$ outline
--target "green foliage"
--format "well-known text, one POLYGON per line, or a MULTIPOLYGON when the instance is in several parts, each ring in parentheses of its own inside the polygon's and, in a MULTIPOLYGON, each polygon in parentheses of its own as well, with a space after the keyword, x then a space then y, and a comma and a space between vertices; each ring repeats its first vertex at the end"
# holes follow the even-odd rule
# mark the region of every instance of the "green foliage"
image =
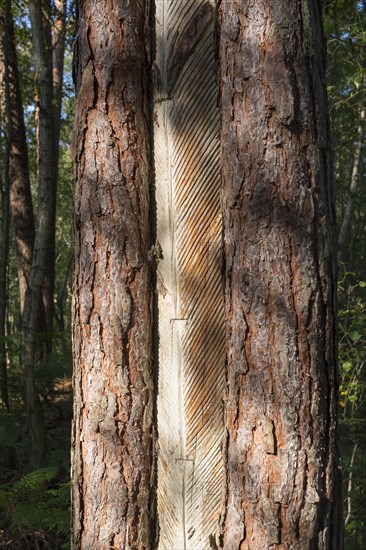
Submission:
MULTIPOLYGON (((345 209, 349 199, 351 178, 355 155, 355 145, 359 138, 359 128, 361 120, 361 112, 365 105, 366 81, 365 61, 366 45, 366 12, 365 3, 354 0, 325 0, 324 5, 324 19, 328 50, 327 75, 328 92, 330 103, 333 143, 337 219, 339 227, 344 217, 345 209)), ((348 244, 344 259, 347 264, 347 269, 356 273, 361 282, 364 278, 364 266, 366 262, 366 195, 365 146, 363 143, 357 181, 357 189, 348 240, 348 244)))
POLYGON ((3 485, 0 491, 0 517, 9 534, 16 535, 20 532, 37 531, 52 531, 58 534, 65 535, 69 532, 70 516, 70 482, 59 482, 60 468, 55 466, 49 466, 34 471, 24 476, 16 482, 3 485))
POLYGON ((365 427, 366 405, 366 321, 365 286, 364 281, 359 282, 353 273, 346 272, 339 284, 339 353, 340 375, 340 401, 341 417, 340 421, 343 462, 346 528, 346 548, 351 550, 363 547, 365 541, 364 537, 366 522, 364 511, 364 504, 366 496, 366 438, 365 427))
POLYGON ((366 2, 354 0, 324 0, 324 18, 328 49, 327 75, 328 93, 330 101, 333 144, 337 220, 340 228, 350 196, 351 175, 355 165, 355 144, 361 139, 361 156, 357 176, 357 190, 354 196, 354 205, 343 263, 340 267, 338 330, 339 328, 339 360, 340 382, 339 397, 342 459, 343 463, 346 530, 345 549, 352 550, 366 547, 366 520, 364 512, 364 504, 366 496, 366 440, 365 427, 366 405, 366 292, 365 268, 366 262, 366 180, 364 135, 359 133, 366 92, 366 2))
MULTIPOLYGON (((29 444, 29 438, 25 416, 21 400, 12 398, 11 403, 12 407, 10 411, 2 411, 0 418, 0 543, 11 541, 17 547, 19 536, 31 537, 30 547, 36 544, 34 537, 42 536, 52 544, 52 548, 68 548, 70 517, 70 423, 72 411, 71 390, 71 345, 69 337, 61 334, 54 340, 53 353, 48 356, 47 361, 39 365, 36 372, 39 392, 42 398, 47 433, 48 449, 47 465, 43 468, 24 474, 27 464, 27 448, 29 444)), ((13 372, 11 377, 20 379, 19 371, 13 372)))

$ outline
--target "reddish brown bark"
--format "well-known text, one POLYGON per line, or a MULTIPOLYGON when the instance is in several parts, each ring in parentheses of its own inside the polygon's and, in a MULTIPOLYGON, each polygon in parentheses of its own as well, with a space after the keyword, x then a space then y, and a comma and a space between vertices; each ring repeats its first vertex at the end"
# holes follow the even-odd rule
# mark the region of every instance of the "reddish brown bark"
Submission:
POLYGON ((118 548, 150 549, 152 443, 151 436, 153 388, 151 366, 151 334, 149 242, 149 183, 148 62, 147 44, 148 2, 144 0, 102 2, 79 1, 75 63, 77 99, 74 139, 75 175, 75 223, 76 261, 74 279, 74 400, 72 488, 73 496, 73 547, 84 550, 118 548))
POLYGON ((334 266, 336 256, 329 156, 330 141, 324 78, 324 42, 322 34, 320 1, 296 0, 222 0, 220 4, 220 63, 222 119, 222 161, 227 336, 227 404, 226 509, 223 520, 223 545, 226 550, 255 550, 267 548, 296 549, 337 549, 342 547, 340 486, 336 434, 336 346, 334 304, 335 282, 334 266))

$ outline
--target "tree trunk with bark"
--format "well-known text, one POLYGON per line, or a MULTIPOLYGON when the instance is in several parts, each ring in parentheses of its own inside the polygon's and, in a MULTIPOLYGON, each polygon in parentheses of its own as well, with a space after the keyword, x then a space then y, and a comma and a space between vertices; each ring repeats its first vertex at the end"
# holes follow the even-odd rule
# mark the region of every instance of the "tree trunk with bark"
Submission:
POLYGON ((89 2, 85 0, 79 3, 74 69, 77 92, 76 118, 74 135, 75 179, 75 224, 76 250, 74 280, 73 330, 74 348, 74 402, 72 478, 73 512, 72 540, 74 549, 132 548, 139 550, 151 548, 151 518, 154 496, 152 472, 152 436, 153 384, 151 350, 151 256, 149 252, 150 117, 148 100, 149 38, 149 2, 144 0, 125 1, 89 2))
MULTIPOLYGON (((350 228, 359 179, 362 154, 362 148, 364 141, 364 132, 366 107, 362 107, 360 113, 359 124, 357 130, 357 139, 355 145, 354 155, 351 176, 348 199, 342 222, 340 228, 338 239, 338 262, 341 262, 345 255, 346 243, 350 228)), ((363 82, 363 87, 365 87, 365 82, 363 82)))
POLYGON ((53 86, 54 108, 54 133, 56 157, 56 165, 58 166, 59 143, 61 123, 62 97, 65 47, 66 33, 66 0, 55 0, 54 5, 53 29, 52 34, 53 58, 53 86))
POLYGON ((4 8, 0 8, 0 29, 2 36, 0 40, 0 91, 2 96, 1 107, 1 114, 4 126, 5 142, 3 161, 3 172, 0 177, 1 193, 2 225, 1 223, 1 256, 0 279, 0 388, 1 406, 9 410, 9 399, 7 375, 6 324, 7 314, 8 288, 9 238, 10 214, 9 194, 10 182, 10 162, 13 134, 13 129, 11 113, 11 104, 9 74, 9 37, 10 1, 6 0, 4 8))
MULTIPOLYGON (((55 146, 53 126, 53 92, 51 36, 49 28, 50 20, 49 1, 33 0, 29 2, 29 13, 31 21, 36 73, 36 84, 39 96, 39 126, 38 199, 37 223, 31 270, 26 294, 22 326, 21 358, 24 380, 24 390, 30 439, 30 449, 29 462, 31 467, 36 468, 43 463, 46 452, 46 437, 41 403, 37 391, 35 376, 35 370, 37 346, 37 338, 39 326, 39 314, 42 297, 50 295, 43 290, 47 287, 46 277, 49 272, 49 265, 54 261, 50 252, 52 248, 51 238, 54 231, 55 209, 55 183, 56 179, 55 152, 55 146)), ((52 320, 52 314, 53 298, 51 303, 45 303, 45 316, 52 320)))
POLYGON ((329 153, 330 143, 327 101, 324 83, 325 46, 321 28, 321 1, 221 0, 219 9, 221 104, 222 110, 222 157, 227 358, 226 447, 226 504, 222 524, 223 548, 249 550, 276 548, 337 550, 342 547, 342 501, 337 446, 337 393, 335 316, 334 311, 336 253, 329 153))
MULTIPOLYGON (((2 117, 5 129, 11 125, 12 137, 10 147, 9 170, 9 185, 10 208, 12 224, 14 230, 19 282, 20 312, 23 313, 25 295, 31 268, 35 231, 29 175, 28 154, 21 93, 16 51, 14 39, 14 25, 9 5, 9 17, 6 25, 7 35, 7 75, 9 90, 9 98, 10 106, 7 112, 5 101, 6 93, 2 95, 3 99, 0 105, 2 117)), ((5 70, 2 74, 1 81, 5 76, 5 70)))
MULTIPOLYGON (((40 200, 42 204, 41 209, 47 204, 48 214, 44 220, 47 224, 46 233, 40 235, 37 228, 36 243, 38 238, 39 247, 46 247, 43 254, 47 259, 45 265, 39 266, 44 272, 42 280, 42 290, 43 310, 42 329, 46 331, 45 345, 48 353, 52 348, 52 334, 54 303, 55 257, 55 226, 56 208, 58 147, 59 123, 55 126, 55 119, 60 116, 60 106, 55 104, 53 76, 53 58, 51 24, 51 9, 50 0, 31 0, 29 4, 29 14, 32 30, 32 38, 36 72, 35 77, 37 112, 37 164, 40 200)), ((57 67, 56 72, 59 78, 63 68, 57 67)), ((36 220, 39 225, 39 212, 36 220)), ((56 84, 56 91, 60 84, 56 84)))

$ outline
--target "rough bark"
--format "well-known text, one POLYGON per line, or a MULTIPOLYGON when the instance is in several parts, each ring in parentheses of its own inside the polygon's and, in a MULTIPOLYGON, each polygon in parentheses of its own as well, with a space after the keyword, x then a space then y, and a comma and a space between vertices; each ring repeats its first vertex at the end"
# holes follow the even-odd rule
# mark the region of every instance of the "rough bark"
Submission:
POLYGON ((226 457, 226 510, 223 517, 223 547, 228 550, 255 550, 265 548, 334 550, 342 547, 342 523, 337 441, 336 343, 334 306, 336 254, 329 154, 330 142, 324 76, 325 49, 321 26, 320 0, 295 0, 288 2, 277 0, 221 0, 219 13, 222 126, 222 159, 227 350, 226 457))
POLYGON ((74 280, 73 330, 74 350, 74 402, 72 478, 73 510, 72 540, 74 549, 132 548, 137 550, 150 548, 152 485, 152 432, 153 386, 151 348, 151 320, 150 293, 151 271, 149 248, 149 184, 150 175, 148 81, 149 54, 148 13, 149 4, 147 0, 92 2, 84 0, 79 3, 75 57, 75 76, 77 99, 74 139, 75 177, 75 232, 76 250, 74 280))
MULTIPOLYGON (((7 66, 10 107, 7 114, 5 102, 1 101, 0 106, 5 129, 11 125, 12 129, 12 137, 10 147, 9 172, 10 190, 9 188, 11 218, 14 231, 18 269, 20 302, 20 312, 23 314, 25 294, 31 267, 35 232, 29 176, 28 153, 19 78, 17 59, 14 38, 14 27, 11 12, 6 26, 7 36, 7 66)), ((2 94, 4 100, 6 95, 2 94)))

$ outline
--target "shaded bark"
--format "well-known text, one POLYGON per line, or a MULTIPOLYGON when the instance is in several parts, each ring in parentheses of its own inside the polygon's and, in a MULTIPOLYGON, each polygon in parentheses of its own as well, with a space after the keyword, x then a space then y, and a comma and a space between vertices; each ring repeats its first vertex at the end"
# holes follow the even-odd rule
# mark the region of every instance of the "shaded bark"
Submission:
POLYGON ((75 178, 75 235, 76 247, 74 283, 73 330, 74 352, 74 401, 72 477, 73 517, 72 539, 74 549, 150 548, 150 534, 152 486, 152 423, 153 381, 151 369, 151 328, 150 293, 151 271, 149 260, 149 107, 147 103, 148 91, 148 2, 144 0, 129 2, 110 0, 106 2, 79 2, 74 68, 77 98, 74 138, 75 178))
POLYGON ((292 2, 259 0, 221 0, 219 14, 222 123, 222 159, 227 350, 226 457, 226 509, 223 516, 222 537, 224 549, 256 550, 260 548, 342 549, 342 518, 337 443, 337 396, 335 316, 334 311, 336 250, 329 155, 330 143, 324 76, 325 47, 322 33, 320 1, 296 0, 292 2))
MULTIPOLYGON (((7 61, 6 66, 9 91, 9 106, 8 110, 3 100, 0 105, 5 130, 11 126, 11 132, 12 136, 10 146, 9 171, 9 181, 10 205, 11 217, 15 238, 19 282, 20 312, 23 314, 25 294, 31 267, 35 232, 29 176, 28 154, 21 93, 20 89, 18 65, 14 37, 14 26, 9 4, 8 20, 6 25, 7 41, 7 61)), ((2 98, 5 99, 5 93, 2 98)))

